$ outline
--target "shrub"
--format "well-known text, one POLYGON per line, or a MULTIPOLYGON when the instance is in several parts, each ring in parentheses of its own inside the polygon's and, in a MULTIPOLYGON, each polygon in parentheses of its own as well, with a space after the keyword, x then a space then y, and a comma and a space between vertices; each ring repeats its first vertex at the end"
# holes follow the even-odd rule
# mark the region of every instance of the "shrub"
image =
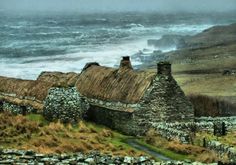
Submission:
POLYGON ((199 117, 202 116, 210 116, 214 117, 219 116, 225 116, 236 115, 236 105, 234 105, 226 101, 211 97, 203 95, 193 95, 193 94, 188 96, 194 107, 194 112, 195 116, 199 117))

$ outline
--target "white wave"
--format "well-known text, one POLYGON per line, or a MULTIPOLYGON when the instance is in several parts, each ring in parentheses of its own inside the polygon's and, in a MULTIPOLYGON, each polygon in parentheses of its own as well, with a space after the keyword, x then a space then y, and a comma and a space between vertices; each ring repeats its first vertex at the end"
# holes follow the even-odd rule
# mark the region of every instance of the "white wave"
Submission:
POLYGON ((11 28, 14 29, 20 29, 26 26, 20 25, 17 25, 13 26, 6 26, 11 28))
MULTIPOLYGON (((16 59, 1 59, 0 62, 1 75, 4 76, 14 77, 28 79, 36 79, 39 74, 43 71, 54 71, 71 72, 71 71, 79 73, 86 63, 91 62, 97 62, 104 66, 113 67, 116 65, 119 65, 119 62, 122 56, 133 55, 139 50, 147 47, 146 38, 132 43, 125 43, 120 45, 116 45, 104 46, 100 51, 80 52, 63 55, 59 55, 50 57, 22 58, 16 61, 16 59), (29 62, 32 60, 34 62, 29 62)), ((132 61, 133 65, 138 65, 141 63, 137 61, 132 61)))
POLYGON ((201 25, 197 24, 190 25, 184 24, 179 24, 177 25, 171 25, 167 28, 169 29, 167 30, 178 33, 191 34, 189 35, 193 34, 192 35, 203 31, 204 30, 213 26, 215 25, 209 24, 199 24, 201 25))
POLYGON ((58 34, 62 34, 62 32, 56 31, 54 32, 46 32, 48 33, 44 32, 35 33, 33 34, 44 35, 51 35, 58 34))
POLYGON ((94 20, 98 21, 105 22, 108 20, 105 18, 98 18, 94 20))

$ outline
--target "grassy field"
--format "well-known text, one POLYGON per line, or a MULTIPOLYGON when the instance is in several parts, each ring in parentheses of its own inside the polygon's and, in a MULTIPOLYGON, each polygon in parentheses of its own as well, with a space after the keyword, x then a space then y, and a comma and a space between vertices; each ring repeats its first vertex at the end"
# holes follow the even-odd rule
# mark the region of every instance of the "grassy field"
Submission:
POLYGON ((42 153, 60 153, 83 152, 88 152, 94 150, 98 150, 102 153, 116 155, 124 155, 137 156, 145 154, 136 150, 123 142, 128 136, 123 135, 102 126, 82 121, 78 123, 79 124, 74 126, 70 125, 64 125, 60 123, 48 123, 42 116, 38 115, 18 116, 14 116, 7 114, 0 114, 0 142, 1 146, 8 148, 26 149, 30 149, 42 153))
POLYGON ((214 72, 213 73, 224 71, 222 70, 227 69, 234 68, 235 70, 236 64, 236 57, 228 57, 226 58, 216 58, 209 60, 204 59, 200 60, 192 61, 188 63, 184 63, 178 62, 180 63, 174 63, 172 68, 175 74, 176 73, 182 73, 186 72, 191 73, 201 72, 201 71, 206 73, 206 72, 210 73, 214 72))
POLYGON ((218 58, 209 60, 197 60, 193 62, 189 63, 174 63, 172 67, 174 77, 185 93, 187 95, 204 95, 213 97, 218 99, 223 100, 236 105, 236 75, 222 75, 222 71, 225 69, 236 69, 236 57, 231 56, 226 58, 218 58))
MULTIPOLYGON (((64 153, 83 152, 85 153, 97 150, 104 154, 110 154, 114 156, 134 156, 149 155, 132 147, 126 143, 127 139, 134 138, 136 137, 126 136, 103 126, 89 122, 81 121, 76 126, 68 125, 64 125, 60 123, 49 123, 40 115, 35 115, 33 114, 25 116, 18 115, 17 117, 9 114, 1 113, 0 116, 0 141, 1 147, 7 148, 24 149, 29 149, 41 153, 64 153)), ((158 153, 175 160, 185 160, 185 159, 202 161, 205 162, 212 162, 216 160, 216 154, 201 147, 191 145, 181 144, 175 141, 168 141, 151 131, 149 131, 146 136, 136 139, 136 142, 158 153), (209 155, 208 159, 205 155, 209 155)))
POLYGON ((173 76, 175 77, 175 78, 178 83, 187 95, 192 94, 201 94, 210 96, 221 97, 235 97, 236 95, 236 76, 224 76, 220 74, 178 74, 173 76))

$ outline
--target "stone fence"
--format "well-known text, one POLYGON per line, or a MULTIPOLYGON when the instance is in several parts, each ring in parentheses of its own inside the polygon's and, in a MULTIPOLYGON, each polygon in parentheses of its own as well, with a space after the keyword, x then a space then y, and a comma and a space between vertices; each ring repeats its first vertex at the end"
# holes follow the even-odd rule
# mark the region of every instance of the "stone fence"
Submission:
POLYGON ((176 139, 180 141, 182 143, 190 143, 191 141, 191 133, 193 133, 199 131, 207 131, 211 133, 214 133, 214 124, 216 123, 220 123, 224 122, 227 131, 234 130, 236 130, 236 117, 218 117, 214 118, 210 117, 202 117, 200 118, 195 118, 195 122, 177 122, 173 123, 155 122, 150 123, 152 126, 160 135, 169 140, 173 140, 176 139))
MULTIPOLYGON (((108 165, 106 164, 115 165, 120 165, 118 164, 127 165, 137 164, 144 165, 192 165, 190 164, 199 165, 205 165, 205 164, 197 162, 186 162, 176 161, 158 162, 146 156, 135 157, 125 156, 119 156, 105 155, 98 153, 100 152, 94 152, 96 151, 86 154, 81 153, 65 154, 39 154, 34 152, 30 150, 26 151, 20 150, 11 150, 7 149, 1 150, 0 148, 0 164, 3 165, 5 164, 10 165, 36 165, 34 164, 43 165, 97 165, 95 164, 104 165, 108 165)), ((213 163, 210 165, 217 165, 217 163, 213 163)))
POLYGON ((226 126, 227 130, 236 130, 236 116, 232 116, 232 117, 206 117, 195 118, 195 121, 196 123, 213 125, 215 123, 220 123, 224 122, 226 126))
POLYGON ((176 129, 175 125, 174 125, 170 123, 166 124, 168 123, 151 123, 153 128, 157 131, 160 135, 169 140, 176 140, 176 139, 180 141, 182 143, 190 143, 190 135, 187 133, 183 131, 180 130, 182 129, 176 129))
POLYGON ((228 145, 223 144, 217 141, 209 140, 205 140, 205 144, 204 144, 206 148, 210 148, 208 149, 213 150, 216 152, 220 155, 227 154, 228 158, 229 158, 230 162, 236 162, 236 148, 233 147, 228 145))
POLYGON ((3 101, 1 106, 0 109, 2 109, 2 111, 11 112, 9 113, 16 114, 24 114, 33 113, 37 113, 37 110, 35 109, 31 106, 22 106, 15 104, 5 101, 3 101))

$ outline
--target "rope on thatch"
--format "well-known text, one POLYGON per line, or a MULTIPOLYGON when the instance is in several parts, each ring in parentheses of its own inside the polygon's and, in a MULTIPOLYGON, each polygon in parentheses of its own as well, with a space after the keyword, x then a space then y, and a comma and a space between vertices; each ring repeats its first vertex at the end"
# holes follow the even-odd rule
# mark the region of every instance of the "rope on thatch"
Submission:
POLYGON ((83 95, 89 98, 93 98, 108 101, 118 101, 126 103, 137 103, 143 96, 148 87, 151 85, 152 81, 155 77, 156 73, 147 72, 141 71, 137 71, 130 69, 116 69, 105 67, 94 65, 92 65, 81 73, 76 84, 78 91, 83 95))

